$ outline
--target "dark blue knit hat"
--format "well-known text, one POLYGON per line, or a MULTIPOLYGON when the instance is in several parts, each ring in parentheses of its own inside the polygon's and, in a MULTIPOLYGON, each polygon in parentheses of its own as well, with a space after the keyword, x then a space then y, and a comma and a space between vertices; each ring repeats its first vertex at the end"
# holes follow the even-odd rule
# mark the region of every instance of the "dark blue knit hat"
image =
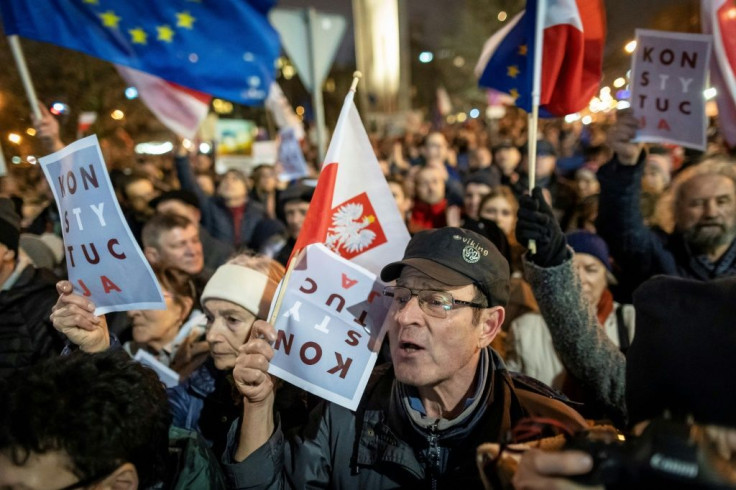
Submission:
POLYGON ((581 230, 570 232, 566 235, 567 242, 576 253, 583 253, 591 255, 600 260, 605 266, 610 273, 611 266, 609 250, 607 245, 601 237, 591 232, 581 230))

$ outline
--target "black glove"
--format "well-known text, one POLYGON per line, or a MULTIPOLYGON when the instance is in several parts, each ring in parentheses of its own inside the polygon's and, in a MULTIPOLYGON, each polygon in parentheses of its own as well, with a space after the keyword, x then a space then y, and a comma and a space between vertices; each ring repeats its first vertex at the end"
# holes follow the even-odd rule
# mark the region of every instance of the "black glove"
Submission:
POLYGON ((518 220, 516 226, 516 238, 521 245, 526 247, 530 239, 536 241, 536 253, 528 255, 529 259, 540 267, 552 267, 562 264, 568 257, 566 239, 550 207, 545 200, 542 191, 539 187, 535 187, 532 192, 532 196, 520 196, 519 201, 518 220))

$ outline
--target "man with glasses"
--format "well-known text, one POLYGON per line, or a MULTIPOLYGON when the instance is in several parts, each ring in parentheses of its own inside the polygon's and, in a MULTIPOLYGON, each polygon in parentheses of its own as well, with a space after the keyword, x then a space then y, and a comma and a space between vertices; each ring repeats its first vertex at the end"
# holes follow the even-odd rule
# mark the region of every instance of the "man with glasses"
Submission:
POLYGON ((242 424, 233 426, 224 460, 226 473, 232 488, 310 487, 339 488, 414 488, 418 486, 463 488, 481 486, 475 464, 475 447, 484 442, 503 442, 519 419, 535 414, 564 420, 579 429, 585 424, 578 414, 560 402, 516 385, 497 353, 489 347, 503 323, 509 292, 509 265, 493 244, 481 235, 459 228, 449 227, 417 233, 408 244, 403 260, 385 266, 380 276, 384 281, 397 281, 383 292, 391 306, 384 324, 387 329, 393 366, 376 367, 356 413, 327 402, 317 406, 304 430, 287 439, 273 413, 273 382, 266 370, 274 352, 270 344, 277 336, 271 324, 257 321, 253 328, 255 335, 241 348, 233 378, 243 398, 242 424))

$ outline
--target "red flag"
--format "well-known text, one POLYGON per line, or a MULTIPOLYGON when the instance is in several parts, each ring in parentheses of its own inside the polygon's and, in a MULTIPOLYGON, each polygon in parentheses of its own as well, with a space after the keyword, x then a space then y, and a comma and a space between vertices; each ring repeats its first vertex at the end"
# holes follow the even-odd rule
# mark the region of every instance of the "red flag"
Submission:
POLYGON ((736 5, 733 1, 723 0, 702 0, 702 12, 703 32, 713 34, 713 41, 714 55, 711 62, 711 82, 717 91, 717 103, 720 129, 724 139, 731 147, 736 147, 736 5))
POLYGON ((207 116, 212 96, 167 81, 153 75, 120 65, 115 65, 119 73, 128 83, 136 88, 140 97, 153 114, 168 128, 175 133, 186 138, 194 138, 203 119, 207 116))
POLYGON ((354 91, 347 95, 332 138, 308 212, 296 243, 292 257, 301 249, 312 243, 323 243, 334 252, 378 275, 382 267, 392 261, 400 260, 410 237, 372 148, 353 101, 354 91))

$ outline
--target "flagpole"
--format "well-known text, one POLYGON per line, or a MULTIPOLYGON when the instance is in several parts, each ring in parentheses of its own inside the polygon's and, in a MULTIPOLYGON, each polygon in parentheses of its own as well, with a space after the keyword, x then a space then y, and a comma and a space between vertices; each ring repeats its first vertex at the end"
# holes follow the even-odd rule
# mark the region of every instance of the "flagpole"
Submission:
MULTIPOLYGON (((269 323, 273 323, 278 316, 283 300, 284 295, 293 270, 297 264, 301 261, 305 248, 302 248, 293 254, 288 263, 287 269, 273 307, 271 314, 268 319, 269 323)), ((353 74, 353 78, 348 95, 351 96, 355 94, 359 82, 362 77, 362 73, 356 70, 353 74)))
MULTIPOLYGON (((546 12, 546 0, 537 0, 537 5, 535 23, 533 69, 532 88, 531 94, 532 102, 532 111, 528 119, 528 146, 527 159, 529 192, 531 193, 536 184, 536 168, 538 129, 539 107, 541 95, 541 80, 543 37, 544 33, 543 24, 546 12)), ((534 240, 530 240, 527 247, 532 255, 536 253, 536 244, 534 240)))
POLYGON ((42 115, 38 105, 38 100, 21 47, 19 39, 17 35, 11 35, 7 36, 19 73, 28 99, 31 106, 32 113, 37 120, 42 120, 42 115))

